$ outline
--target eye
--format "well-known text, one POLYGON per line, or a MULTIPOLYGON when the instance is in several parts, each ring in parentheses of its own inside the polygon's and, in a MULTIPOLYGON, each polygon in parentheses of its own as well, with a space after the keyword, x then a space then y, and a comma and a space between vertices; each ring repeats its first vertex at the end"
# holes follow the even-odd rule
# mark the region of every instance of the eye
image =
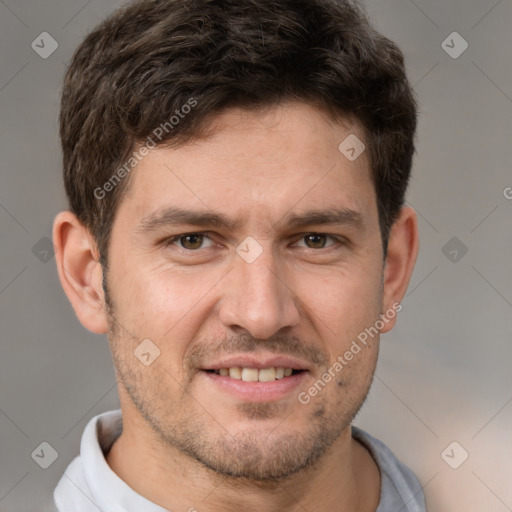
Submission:
POLYGON ((307 247, 313 249, 323 249, 331 246, 336 244, 332 244, 326 247, 326 240, 329 239, 335 242, 340 243, 342 242, 338 238, 331 235, 319 233, 310 233, 303 236, 300 240, 305 242, 307 247))
POLYGON ((209 247, 211 246, 211 240, 206 234, 202 233, 188 233, 186 234, 182 234, 169 239, 165 242, 167 246, 168 245, 178 245, 179 248, 184 249, 190 251, 194 251, 206 247, 201 247, 203 243, 206 239, 210 241, 209 247))

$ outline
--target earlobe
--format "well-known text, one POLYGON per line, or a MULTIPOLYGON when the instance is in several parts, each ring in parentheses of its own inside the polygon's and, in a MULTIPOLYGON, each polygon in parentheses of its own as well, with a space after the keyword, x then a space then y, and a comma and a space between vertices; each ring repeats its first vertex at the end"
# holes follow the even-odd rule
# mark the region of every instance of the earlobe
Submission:
POLYGON ((384 273, 383 294, 383 309, 382 314, 385 315, 389 311, 395 310, 391 319, 381 331, 382 333, 387 332, 392 329, 395 324, 397 307, 404 297, 412 274, 417 257, 419 246, 419 239, 416 213, 412 208, 407 206, 402 208, 398 217, 391 229, 390 233, 384 273))
POLYGON ((99 254, 94 239, 87 229, 77 218, 74 214, 68 211, 58 213, 54 221, 53 230, 53 240, 58 272, 61 284, 77 315, 83 326, 95 333, 102 334, 108 332, 108 316, 106 312, 102 283, 102 269, 99 259, 99 254))

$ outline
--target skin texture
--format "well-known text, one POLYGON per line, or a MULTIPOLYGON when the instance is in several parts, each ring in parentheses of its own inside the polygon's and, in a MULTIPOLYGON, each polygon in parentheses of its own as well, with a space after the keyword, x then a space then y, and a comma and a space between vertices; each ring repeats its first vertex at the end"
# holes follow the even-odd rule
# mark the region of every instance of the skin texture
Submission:
MULTIPOLYGON (((379 502, 380 474, 369 453, 350 436, 350 423, 366 398, 376 366, 379 340, 377 335, 307 404, 302 404, 296 395, 309 389, 350 347, 353 340, 404 297, 419 245, 415 211, 404 206, 391 232, 385 266, 383 260, 375 193, 365 153, 351 163, 337 148, 351 132, 365 140, 358 124, 331 122, 320 110, 302 103, 289 103, 257 112, 231 109, 214 118, 210 137, 175 148, 154 148, 132 172, 131 182, 117 212, 109 247, 108 289, 109 309, 102 287, 102 270, 93 238, 69 211, 60 213, 55 220, 54 233, 60 280, 82 324, 95 333, 108 333, 118 381, 124 430, 106 458, 112 469, 137 492, 165 508, 173 510, 303 510, 374 511, 379 502), (298 388, 281 399, 257 403, 241 400, 212 383, 202 370, 219 358, 235 354, 266 356, 281 354, 308 361, 308 370, 298 388), (233 228, 161 223, 148 230, 147 223, 169 206, 218 213, 240 222, 233 228), (359 213, 359 222, 331 225, 312 224, 298 229, 285 222, 289 213, 344 207, 359 213), (150 339, 161 353, 151 364, 145 367, 133 353, 143 339, 150 339), (263 251, 251 264, 244 260, 235 250, 248 237, 255 239, 263 251), (204 233, 204 238, 174 238, 189 233, 204 233), (310 233, 327 234, 331 236, 308 239, 310 233)), ((380 330, 384 333, 394 327, 395 317, 380 330)))

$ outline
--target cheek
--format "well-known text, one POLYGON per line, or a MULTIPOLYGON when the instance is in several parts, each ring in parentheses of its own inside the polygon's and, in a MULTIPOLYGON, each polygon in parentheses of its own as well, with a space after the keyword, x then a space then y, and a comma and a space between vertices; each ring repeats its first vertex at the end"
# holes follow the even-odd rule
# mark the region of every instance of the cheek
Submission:
MULTIPOLYGON (((186 273, 177 269, 160 267, 152 269, 144 269, 144 265, 138 264, 139 272, 131 273, 125 267, 124 277, 120 271, 112 288, 112 292, 116 318, 134 339, 132 343, 126 345, 127 350, 133 350, 138 343, 145 339, 149 339, 162 351, 160 361, 175 373, 181 374, 182 362, 192 340, 196 339, 201 328, 205 324, 210 303, 208 292, 220 278, 212 273, 194 274, 190 272, 186 273)), ((121 331, 119 334, 125 338, 126 334, 121 331)))
POLYGON ((328 277, 324 277, 321 281, 321 285, 314 288, 309 288, 302 293, 303 301, 311 311, 312 316, 311 321, 315 323, 317 330, 322 333, 322 339, 330 340, 325 347, 329 353, 337 355, 344 352, 348 344, 367 328, 374 325, 380 314, 381 296, 380 274, 376 272, 372 273, 368 266, 359 268, 353 267, 339 272, 333 273, 328 277))

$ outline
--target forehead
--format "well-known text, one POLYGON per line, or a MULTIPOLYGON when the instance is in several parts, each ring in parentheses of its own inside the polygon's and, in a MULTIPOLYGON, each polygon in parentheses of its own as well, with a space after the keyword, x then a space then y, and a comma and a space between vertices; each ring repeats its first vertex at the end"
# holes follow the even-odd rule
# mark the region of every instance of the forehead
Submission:
POLYGON ((315 107, 300 103, 290 103, 259 111, 230 108, 212 120, 206 136, 175 148, 157 147, 141 160, 132 173, 131 182, 120 208, 130 208, 137 218, 155 216, 160 210, 171 207, 222 211, 239 224, 242 217, 252 216, 270 226, 289 212, 310 211, 315 207, 326 209, 343 208, 368 215, 374 213, 376 204, 369 163, 365 150, 353 160, 354 152, 345 151, 354 147, 356 154, 363 148, 364 136, 359 124, 349 120, 335 122, 315 107))

